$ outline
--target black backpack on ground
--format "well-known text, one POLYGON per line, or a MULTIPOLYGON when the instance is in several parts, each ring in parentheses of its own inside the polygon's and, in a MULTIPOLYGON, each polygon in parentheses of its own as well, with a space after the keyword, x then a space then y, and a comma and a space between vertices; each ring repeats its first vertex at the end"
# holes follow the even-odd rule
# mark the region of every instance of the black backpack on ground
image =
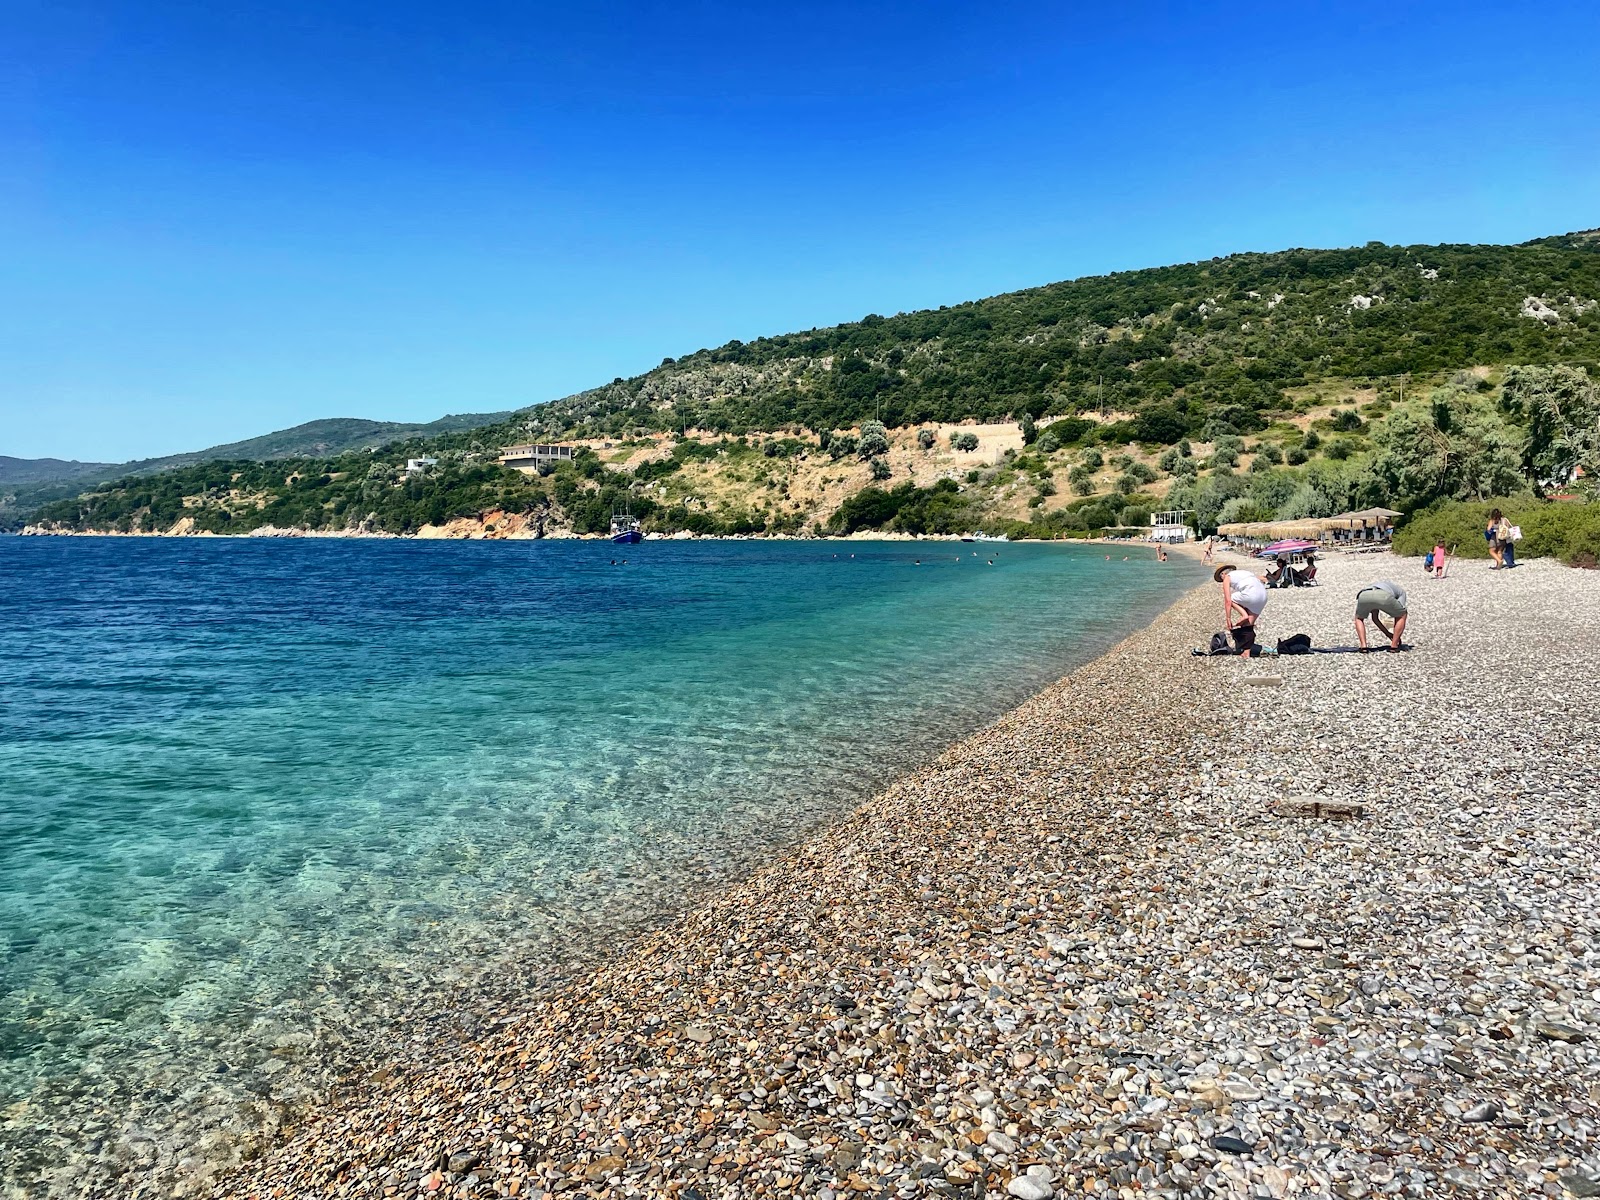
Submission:
POLYGON ((1280 639, 1277 644, 1277 654, 1282 655, 1297 655, 1310 653, 1312 649, 1312 642, 1310 636, 1304 633, 1297 633, 1286 638, 1280 639))

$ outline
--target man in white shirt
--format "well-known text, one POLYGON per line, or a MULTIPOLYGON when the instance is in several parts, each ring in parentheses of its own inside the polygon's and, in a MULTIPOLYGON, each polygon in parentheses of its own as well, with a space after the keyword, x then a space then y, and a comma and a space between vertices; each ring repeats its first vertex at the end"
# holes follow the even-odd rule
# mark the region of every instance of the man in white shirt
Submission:
POLYGON ((1221 585, 1224 608, 1224 624, 1239 652, 1248 653, 1255 643, 1255 625, 1267 602, 1268 591, 1264 582, 1260 577, 1230 565, 1224 565, 1217 568, 1213 578, 1221 585))

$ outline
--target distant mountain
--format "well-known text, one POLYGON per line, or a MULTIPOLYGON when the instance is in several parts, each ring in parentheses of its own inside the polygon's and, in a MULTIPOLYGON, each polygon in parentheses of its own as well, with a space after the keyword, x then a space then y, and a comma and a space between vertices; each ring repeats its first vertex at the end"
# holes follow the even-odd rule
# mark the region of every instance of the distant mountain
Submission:
POLYGON ((195 451, 117 464, 94 463, 48 458, 28 460, 0 455, 0 526, 41 505, 126 476, 152 474, 221 460, 262 462, 291 458, 329 458, 357 450, 375 449, 392 442, 437 437, 506 422, 513 412, 485 414, 452 414, 428 423, 403 423, 350 418, 320 419, 252 438, 195 451))
POLYGON ((514 414, 507 412, 487 414, 454 414, 426 423, 403 423, 350 418, 320 419, 245 440, 172 455, 112 464, 53 459, 21 459, 0 455, 0 487, 39 485, 91 479, 100 482, 132 474, 142 474, 218 460, 268 461, 286 458, 319 458, 336 456, 353 450, 372 449, 397 440, 438 436, 502 422, 514 414))
POLYGON ((213 446, 202 450, 130 462, 115 468, 118 475, 169 469, 209 461, 232 460, 269 461, 288 458, 326 458, 356 450, 373 449, 393 441, 458 432, 507 420, 511 412, 449 415, 428 423, 403 423, 350 418, 321 419, 241 441, 213 446))
POLYGON ((0 454, 0 487, 33 484, 59 480, 64 481, 108 472, 116 473, 121 470, 118 465, 51 458, 25 459, 0 454))

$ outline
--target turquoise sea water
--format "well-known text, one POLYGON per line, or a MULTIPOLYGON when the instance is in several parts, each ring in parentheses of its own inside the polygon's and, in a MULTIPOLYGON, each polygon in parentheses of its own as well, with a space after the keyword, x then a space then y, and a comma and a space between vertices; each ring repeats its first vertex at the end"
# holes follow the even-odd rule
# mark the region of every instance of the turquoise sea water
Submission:
POLYGON ((797 542, 525 543, 7 538, 0 553, 0 1109, 27 1096, 45 1114, 53 1097, 149 1079, 183 1102, 183 1079, 250 1075, 305 1044, 346 1044, 387 1013, 419 1011, 482 964, 537 977, 850 805, 1145 621, 1200 576, 1194 564, 1071 546, 797 542))

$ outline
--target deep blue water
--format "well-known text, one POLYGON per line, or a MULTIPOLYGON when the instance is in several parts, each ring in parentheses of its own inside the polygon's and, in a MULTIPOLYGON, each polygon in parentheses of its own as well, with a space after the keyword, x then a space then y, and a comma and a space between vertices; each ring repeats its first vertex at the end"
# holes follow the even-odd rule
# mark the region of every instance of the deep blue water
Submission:
POLYGON ((1184 559, 1158 565, 1144 548, 1128 563, 1092 547, 939 543, 524 543, 0 538, 0 1105, 72 1072, 182 1072, 190 1048, 239 1056, 239 1034, 293 1010, 292 1027, 328 1030, 382 1008, 351 1003, 350 976, 381 992, 386 980, 450 979, 463 962, 545 955, 576 930, 594 936, 840 811, 1148 619, 1200 574, 1184 559))

